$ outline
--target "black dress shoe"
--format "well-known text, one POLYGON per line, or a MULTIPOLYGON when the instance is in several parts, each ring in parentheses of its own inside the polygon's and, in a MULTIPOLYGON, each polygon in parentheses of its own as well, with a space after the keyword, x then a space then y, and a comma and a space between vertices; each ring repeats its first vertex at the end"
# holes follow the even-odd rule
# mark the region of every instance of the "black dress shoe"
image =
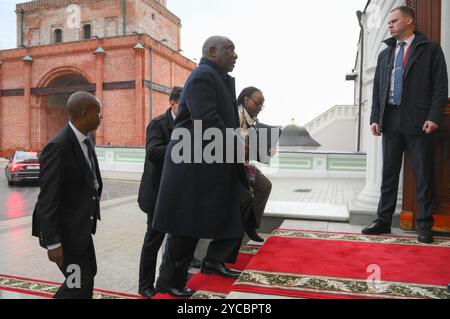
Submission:
POLYGON ((369 235, 376 235, 387 234, 391 234, 391 228, 390 226, 383 223, 377 221, 373 224, 367 227, 362 230, 362 234, 369 235))
POLYGON ((250 230, 246 232, 248 236, 252 241, 256 242, 260 242, 260 243, 264 242, 264 239, 259 236, 254 229, 252 230, 250 232, 250 230))
POLYGON ((421 243, 428 244, 432 244, 434 241, 434 239, 431 231, 427 230, 420 230, 419 232, 418 241, 421 243))
POLYGON ((166 285, 157 284, 156 289, 157 292, 163 294, 167 294, 171 295, 175 297, 184 298, 189 298, 193 296, 194 295, 196 291, 190 289, 186 287, 182 288, 182 289, 165 286, 166 285))
POLYGON ((201 273, 204 274, 210 275, 211 274, 216 274, 220 275, 224 277, 234 278, 236 279, 240 276, 241 272, 233 269, 228 268, 224 263, 217 261, 206 261, 204 260, 202 264, 201 273))
POLYGON ((198 259, 194 257, 190 264, 190 268, 199 269, 201 268, 202 262, 198 259))
POLYGON ((143 291, 140 291, 139 294, 140 295, 145 298, 148 299, 150 299, 156 295, 156 291, 153 287, 148 289, 147 289, 143 291))

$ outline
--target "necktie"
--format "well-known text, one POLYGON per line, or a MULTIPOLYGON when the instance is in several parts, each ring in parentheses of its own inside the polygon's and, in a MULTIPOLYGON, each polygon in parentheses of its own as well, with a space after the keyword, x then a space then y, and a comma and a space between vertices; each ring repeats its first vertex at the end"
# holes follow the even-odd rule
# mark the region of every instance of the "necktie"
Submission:
MULTIPOLYGON (((90 163, 91 172, 93 177, 94 182, 94 186, 97 192, 99 191, 99 185, 96 173, 96 172, 95 150, 93 144, 89 138, 83 140, 87 147, 88 151, 88 155, 90 163)), ((94 234, 96 233, 97 221, 101 219, 99 207, 98 205, 95 213, 92 232, 94 234)))
POLYGON ((395 64, 394 83, 394 103, 399 106, 401 103, 402 94, 403 86, 403 80, 404 70, 403 65, 404 59, 405 47, 406 43, 404 42, 400 42, 399 44, 400 48, 396 58, 395 64))
POLYGON ((88 138, 84 140, 85 145, 86 144, 88 151, 88 157, 89 157, 91 173, 92 173, 94 179, 95 187, 98 191, 99 186, 96 173, 95 160, 94 154, 95 152, 93 145, 89 138, 88 138))

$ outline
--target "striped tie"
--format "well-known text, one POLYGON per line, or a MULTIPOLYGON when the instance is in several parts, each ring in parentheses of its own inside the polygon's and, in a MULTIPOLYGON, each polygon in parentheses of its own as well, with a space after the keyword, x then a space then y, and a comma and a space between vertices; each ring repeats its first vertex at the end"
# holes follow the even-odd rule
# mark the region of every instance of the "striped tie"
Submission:
POLYGON ((405 48, 406 43, 404 42, 400 42, 399 44, 400 48, 396 58, 395 64, 394 77, 394 94, 393 101, 394 99, 394 104, 400 106, 402 98, 403 83, 403 79, 404 71, 403 64, 404 60, 405 48))

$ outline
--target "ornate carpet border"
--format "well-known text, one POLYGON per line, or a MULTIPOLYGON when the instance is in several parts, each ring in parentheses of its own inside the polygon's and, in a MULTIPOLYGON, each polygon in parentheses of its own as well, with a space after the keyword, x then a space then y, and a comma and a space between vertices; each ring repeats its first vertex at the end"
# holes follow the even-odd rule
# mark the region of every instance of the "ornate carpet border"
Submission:
POLYGON ((240 249, 239 253, 247 254, 251 255, 255 255, 259 250, 262 246, 252 245, 243 245, 240 249))
MULTIPOLYGON (((60 287, 61 283, 50 282, 6 275, 0 274, 0 290, 4 290, 33 295, 50 298, 55 294, 59 287, 60 287)), ((140 297, 136 295, 127 294, 121 293, 98 289, 95 289, 94 292, 93 299, 140 299, 140 297)))
POLYGON ((370 236, 358 234, 335 233, 315 231, 313 232, 297 230, 290 230, 278 229, 273 232, 271 236, 294 238, 312 239, 340 241, 359 242, 404 245, 424 246, 431 247, 450 247, 450 239, 436 238, 434 244, 425 244, 419 243, 415 237, 389 236, 370 236))
POLYGON ((239 291, 239 286, 275 289, 286 291, 286 296, 300 296, 302 292, 314 293, 321 295, 338 295, 371 298, 408 299, 450 299, 450 294, 447 290, 447 286, 440 286, 408 283, 380 281, 376 283, 361 279, 329 277, 295 274, 267 272, 255 270, 245 270, 233 286, 233 291, 239 291))
POLYGON ((229 295, 226 294, 213 292, 205 291, 198 291, 189 299, 227 299, 225 298, 229 295))

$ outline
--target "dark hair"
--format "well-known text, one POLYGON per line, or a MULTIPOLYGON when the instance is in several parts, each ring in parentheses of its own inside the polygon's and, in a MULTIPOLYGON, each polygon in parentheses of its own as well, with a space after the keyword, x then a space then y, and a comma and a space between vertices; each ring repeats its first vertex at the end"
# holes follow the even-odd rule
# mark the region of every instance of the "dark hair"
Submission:
POLYGON ((254 92, 262 92, 261 90, 255 87, 247 87, 241 92, 238 98, 237 103, 238 106, 244 104, 244 98, 246 97, 250 99, 254 92))
POLYGON ((181 96, 183 91, 183 88, 181 87, 174 87, 171 92, 170 94, 169 101, 179 102, 181 96))
POLYGON ((391 11, 391 12, 400 11, 403 15, 407 17, 411 17, 413 19, 413 23, 415 23, 416 19, 416 14, 414 9, 408 6, 399 6, 391 11))

